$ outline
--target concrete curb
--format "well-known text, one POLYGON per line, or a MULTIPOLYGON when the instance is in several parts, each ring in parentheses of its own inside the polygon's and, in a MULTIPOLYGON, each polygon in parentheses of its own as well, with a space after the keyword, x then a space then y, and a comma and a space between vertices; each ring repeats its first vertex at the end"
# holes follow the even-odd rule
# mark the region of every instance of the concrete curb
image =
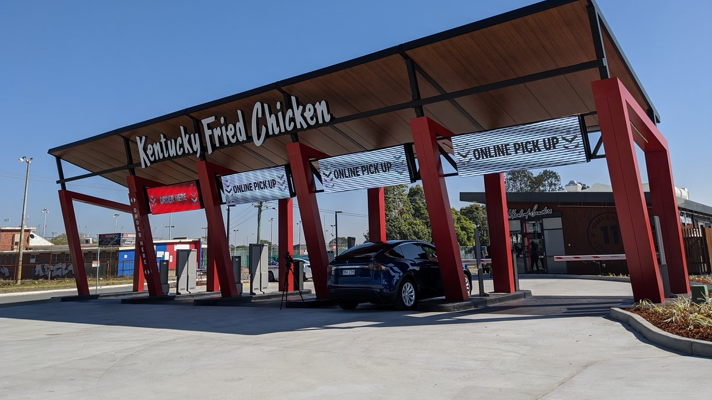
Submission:
POLYGON ((712 342, 682 337, 668 333, 658 328, 639 315, 617 308, 611 308, 610 317, 616 321, 628 324, 635 330, 640 333, 647 339, 656 344, 685 354, 710 358, 712 358, 712 342))

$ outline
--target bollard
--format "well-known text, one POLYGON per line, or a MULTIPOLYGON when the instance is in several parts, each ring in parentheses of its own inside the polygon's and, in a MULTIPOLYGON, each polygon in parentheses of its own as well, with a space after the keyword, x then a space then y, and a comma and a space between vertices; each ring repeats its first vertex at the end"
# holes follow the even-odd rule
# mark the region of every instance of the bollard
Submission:
POLYGON ((478 280, 479 292, 479 296, 484 297, 489 297, 489 294, 485 293, 483 278, 484 279, 483 267, 479 265, 478 270, 478 280))

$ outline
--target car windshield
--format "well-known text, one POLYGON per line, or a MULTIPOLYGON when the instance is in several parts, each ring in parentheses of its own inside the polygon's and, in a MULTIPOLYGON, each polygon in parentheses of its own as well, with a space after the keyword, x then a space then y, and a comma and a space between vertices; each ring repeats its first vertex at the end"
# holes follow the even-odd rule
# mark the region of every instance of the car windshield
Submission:
POLYGON ((372 243, 368 242, 363 244, 355 246, 346 250, 339 255, 338 258, 359 258, 371 256, 376 253, 385 248, 388 247, 388 244, 380 243, 372 243))

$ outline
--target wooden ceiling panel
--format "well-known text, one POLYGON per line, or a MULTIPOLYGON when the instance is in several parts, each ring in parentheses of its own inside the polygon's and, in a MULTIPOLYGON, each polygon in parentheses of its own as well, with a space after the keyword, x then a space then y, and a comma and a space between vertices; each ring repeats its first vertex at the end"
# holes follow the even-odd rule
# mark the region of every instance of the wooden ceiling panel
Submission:
MULTIPOLYGON (((194 118, 198 120, 212 116, 231 124, 237 123, 237 110, 242 110, 245 124, 250 133, 253 107, 259 101, 270 105, 276 113, 276 103, 284 101, 285 92, 298 98, 302 104, 326 100, 337 124, 309 129, 298 133, 299 141, 332 156, 413 142, 409 122, 414 116, 411 91, 405 59, 400 52, 404 51, 417 64, 420 95, 426 101, 440 95, 489 85, 498 89, 423 105, 425 114, 454 133, 463 133, 514 125, 595 110, 590 82, 600 79, 598 68, 507 87, 498 83, 533 74, 592 61, 595 57, 586 0, 539 3, 500 19, 495 18, 472 24, 334 66, 201 105, 54 149, 50 153, 89 171, 96 172, 124 166, 126 161, 123 137, 129 138, 133 162, 140 162, 136 136, 147 136, 149 144, 159 140, 162 134, 169 138, 179 137, 181 125, 193 134, 194 118), (381 113, 344 122, 337 119, 375 110, 381 113), (386 107, 404 104, 411 108, 387 112, 386 107)), ((291 141, 290 135, 266 138, 262 146, 257 146, 249 139, 243 144, 216 148, 207 160, 239 172, 289 163, 286 148, 291 141)), ((168 184, 196 179, 195 164, 197 155, 191 154, 181 158, 155 163, 149 168, 137 168, 137 175, 168 184)), ((644 108, 651 108, 643 91, 613 39, 602 23, 604 44, 611 74, 620 78, 644 108)), ((126 170, 104 174, 106 178, 125 186, 126 170)), ((598 125, 595 116, 585 119, 589 126, 598 125)))
POLYGON ((410 87, 405 62, 401 56, 395 55, 348 69, 324 75, 320 77, 286 86, 283 88, 286 92, 299 97, 300 101, 304 103, 324 100, 328 100, 333 116, 340 117, 410 101, 410 87))
POLYGON ((623 59, 623 57, 614 44, 609 34, 602 25, 604 44, 611 77, 618 77, 639 104, 644 111, 649 111, 650 107, 638 85, 635 80, 631 71, 627 66, 623 59))

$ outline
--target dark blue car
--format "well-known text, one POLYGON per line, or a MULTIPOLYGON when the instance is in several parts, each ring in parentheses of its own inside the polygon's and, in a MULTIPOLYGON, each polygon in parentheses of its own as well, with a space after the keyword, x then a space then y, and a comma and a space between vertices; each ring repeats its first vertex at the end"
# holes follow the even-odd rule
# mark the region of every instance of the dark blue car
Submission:
MULTIPOLYGON (((428 242, 409 240, 401 240, 375 243, 369 242, 350 248, 334 259, 329 265, 327 275, 327 289, 330 299, 334 300, 344 309, 353 309, 363 302, 394 304, 397 309, 412 309, 416 307, 418 300, 429 297, 438 297, 444 294, 439 266, 434 246, 428 242)), ((462 275, 469 295, 471 289, 471 273, 465 267, 462 275)))

